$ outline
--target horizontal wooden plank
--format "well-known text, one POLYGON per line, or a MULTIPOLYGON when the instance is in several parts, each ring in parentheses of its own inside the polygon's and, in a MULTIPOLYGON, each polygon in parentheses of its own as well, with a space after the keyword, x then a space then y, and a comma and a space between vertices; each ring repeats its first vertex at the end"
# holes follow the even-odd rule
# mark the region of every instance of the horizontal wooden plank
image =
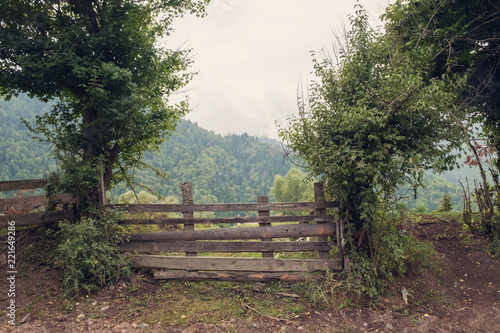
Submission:
POLYGON ((130 242, 121 245, 121 250, 126 251, 145 251, 168 252, 259 252, 263 251, 286 252, 321 251, 328 251, 336 244, 332 242, 269 242, 265 241, 261 242, 205 242, 201 241, 197 242, 189 241, 169 241, 167 242, 130 242))
POLYGON ((228 228, 201 230, 183 230, 167 232, 144 233, 134 234, 130 235, 130 241, 138 242, 139 241, 156 241, 179 240, 187 240, 191 241, 198 240, 225 240, 248 239, 263 239, 295 237, 324 236, 330 236, 334 235, 336 230, 335 223, 323 223, 321 224, 292 224, 267 227, 228 228))
POLYGON ((60 211, 46 212, 40 212, 28 214, 0 216, 0 228, 7 227, 9 221, 15 221, 15 226, 20 226, 39 225, 45 223, 55 222, 67 219, 69 220, 73 219, 73 209, 65 209, 60 211))
POLYGON ((181 204, 120 204, 106 205, 107 208, 123 210, 130 212, 209 212, 232 211, 262 211, 299 210, 303 210, 325 208, 333 208, 339 206, 338 202, 303 202, 299 203, 261 203, 239 204, 235 203, 225 204, 192 204, 187 205, 181 204))
POLYGON ((0 192, 5 191, 28 190, 32 189, 43 188, 45 187, 47 183, 47 179, 34 179, 30 180, 26 180, 4 181, 0 181, 0 192))
POLYGON ((125 219, 119 220, 120 224, 134 225, 153 224, 169 225, 190 223, 195 224, 216 224, 259 223, 308 222, 329 222, 333 221, 333 217, 329 215, 316 216, 314 215, 309 215, 307 216, 269 216, 241 217, 219 218, 161 218, 139 219, 125 219))
POLYGON ((325 278, 323 275, 301 274, 268 273, 239 273, 231 272, 233 273, 221 272, 217 273, 207 272, 168 271, 154 271, 154 279, 163 280, 173 280, 196 281, 235 281, 266 282, 276 281, 295 282, 301 282, 311 280, 319 281, 325 278))
POLYGON ((328 269, 331 271, 341 269, 341 260, 337 259, 285 259, 263 258, 249 258, 205 257, 190 257, 150 255, 142 255, 132 258, 132 265, 137 268, 150 268, 193 271, 219 271, 274 272, 297 272, 295 273, 308 272, 325 271, 328 269))
MULTIPOLYGON (((13 209, 17 211, 22 209, 22 211, 35 209, 48 204, 48 198, 43 195, 39 196, 35 196, 14 198, 4 199, 0 199, 0 212, 4 212, 9 209, 13 209)), ((63 203, 74 203, 75 201, 72 194, 61 194, 57 196, 57 201, 63 203)))

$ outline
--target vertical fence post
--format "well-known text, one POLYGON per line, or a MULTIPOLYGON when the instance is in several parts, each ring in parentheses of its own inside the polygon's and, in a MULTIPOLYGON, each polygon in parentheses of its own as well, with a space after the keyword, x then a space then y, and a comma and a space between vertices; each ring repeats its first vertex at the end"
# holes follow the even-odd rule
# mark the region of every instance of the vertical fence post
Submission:
MULTIPOLYGON (((269 202, 268 197, 266 196, 258 196, 257 198, 257 202, 265 204, 269 202)), ((262 253, 262 257, 265 258, 273 258, 273 252, 271 251, 263 251, 262 253)), ((268 210, 264 210, 264 211, 259 210, 258 213, 258 217, 265 216, 270 216, 270 212, 268 210)), ((271 223, 259 223, 259 226, 262 227, 271 226, 271 223)), ((270 239, 263 238, 262 241, 271 240, 272 242, 272 238, 270 239)))
MULTIPOLYGON (((194 202, 192 192, 192 183, 190 182, 185 182, 179 184, 182 194, 182 204, 186 205, 190 205, 194 204, 194 202)), ((190 219, 194 217, 194 213, 192 212, 182 212, 183 216, 183 218, 190 219)), ((185 223, 184 226, 184 230, 194 230, 194 224, 192 223, 185 223)), ((186 256, 197 256, 197 252, 186 252, 186 256)))
MULTIPOLYGON (((314 192, 315 202, 325 202, 325 197, 323 183, 314 183, 314 192)), ((329 251, 319 251, 319 258, 322 259, 328 259, 329 257, 329 251)), ((317 208, 315 212, 317 216, 326 215, 326 209, 324 208, 317 208)), ((323 242, 328 242, 328 236, 321 236, 323 237, 318 237, 318 241, 323 242)), ((323 223, 327 223, 318 221, 317 223, 319 224, 323 223)))

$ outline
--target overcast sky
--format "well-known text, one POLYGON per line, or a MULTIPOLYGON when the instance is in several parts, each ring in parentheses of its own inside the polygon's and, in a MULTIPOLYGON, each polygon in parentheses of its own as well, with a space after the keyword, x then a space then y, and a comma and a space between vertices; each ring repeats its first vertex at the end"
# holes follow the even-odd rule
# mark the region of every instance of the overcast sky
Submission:
MULTIPOLYGON (((198 123, 201 127, 223 134, 233 133, 278 138, 275 122, 286 123, 286 116, 296 112, 296 93, 299 82, 305 83, 312 78, 312 60, 310 52, 325 48, 330 50, 334 32, 341 30, 342 26, 348 23, 348 15, 354 13, 354 0, 212 0, 207 9, 208 15, 201 19, 190 16, 177 20, 174 24, 175 31, 169 39, 167 44, 171 48, 193 48, 194 63, 193 69, 200 72, 193 80, 187 89, 192 111, 186 118, 198 123)), ((390 0, 360 0, 361 4, 369 11, 372 25, 377 25, 376 20, 383 12, 390 0)))

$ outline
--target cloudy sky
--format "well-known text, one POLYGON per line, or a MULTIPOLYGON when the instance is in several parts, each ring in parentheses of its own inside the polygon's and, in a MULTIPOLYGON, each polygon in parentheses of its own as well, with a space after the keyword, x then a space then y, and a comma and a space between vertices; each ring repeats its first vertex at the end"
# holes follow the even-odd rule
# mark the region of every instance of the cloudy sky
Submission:
MULTIPOLYGON (((296 93, 299 82, 306 83, 311 78, 312 64, 310 51, 317 51, 323 48, 330 50, 334 32, 341 31, 343 25, 348 24, 348 15, 354 13, 354 0, 213 0, 207 9, 208 15, 204 18, 187 17, 180 19, 174 23, 175 32, 168 41, 169 48, 193 48, 194 69, 200 72, 193 80, 187 89, 192 111, 187 117, 201 126, 221 134, 235 133, 240 134, 245 132, 251 135, 277 138, 276 121, 286 125, 286 116, 296 112, 296 93)), ((372 25, 377 25, 377 20, 390 0, 360 0, 361 4, 369 11, 372 25)))

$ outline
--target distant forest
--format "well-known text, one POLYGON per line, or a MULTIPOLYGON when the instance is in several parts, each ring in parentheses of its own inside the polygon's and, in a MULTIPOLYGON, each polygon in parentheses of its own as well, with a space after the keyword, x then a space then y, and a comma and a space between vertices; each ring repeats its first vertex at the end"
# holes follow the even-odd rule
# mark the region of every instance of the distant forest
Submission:
MULTIPOLYGON (((153 170, 147 169, 135 170, 136 181, 162 196, 172 195, 180 199, 181 195, 179 182, 192 182, 195 203, 205 203, 256 202, 256 197, 262 195, 270 195, 270 189, 276 175, 285 175, 293 165, 284 156, 284 151, 280 142, 266 138, 261 139, 247 135, 227 135, 223 136, 201 128, 197 124, 183 119, 179 124, 175 133, 163 143, 159 153, 146 153, 144 162, 166 173, 167 179, 160 178, 153 170)), ((32 123, 36 116, 48 111, 52 105, 20 95, 8 101, 0 100, 0 180, 11 180, 45 178, 55 167, 55 163, 50 157, 50 148, 47 144, 34 141, 20 120, 21 116, 32 123)), ((415 200, 413 191, 400 190, 398 194, 406 197, 402 200, 411 210, 432 211, 439 208, 443 194, 448 193, 455 210, 462 210, 462 191, 457 179, 464 181, 467 176, 471 185, 474 178, 478 179, 478 173, 467 166, 441 175, 427 174, 424 181, 426 187, 419 190, 415 200)), ((116 198, 123 193, 131 189, 124 183, 120 183, 111 192, 111 198, 116 198)), ((137 191, 144 190, 137 186, 137 191)))

